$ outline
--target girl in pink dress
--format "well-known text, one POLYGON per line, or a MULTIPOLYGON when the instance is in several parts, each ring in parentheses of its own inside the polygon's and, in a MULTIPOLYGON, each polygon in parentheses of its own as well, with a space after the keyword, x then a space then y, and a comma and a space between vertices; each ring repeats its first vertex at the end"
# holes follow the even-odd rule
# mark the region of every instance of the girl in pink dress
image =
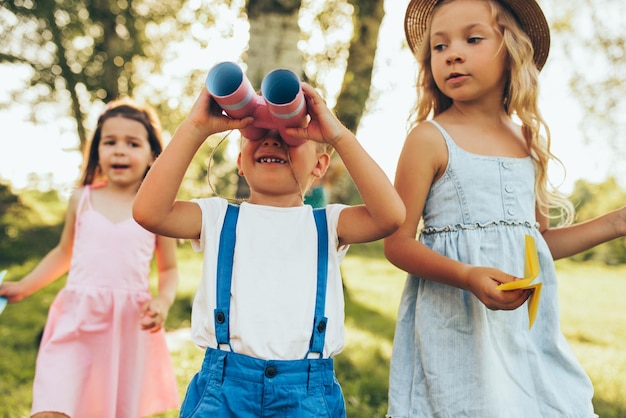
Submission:
POLYGON ((90 146, 82 179, 82 186, 71 194, 60 243, 47 254, 33 271, 18 282, 5 282, 0 288, 0 294, 12 302, 22 300, 68 272, 66 286, 59 292, 51 306, 37 358, 33 392, 32 417, 138 418, 177 408, 179 404, 177 385, 163 327, 168 311, 174 300, 178 279, 174 240, 155 235, 141 228, 132 218, 131 209, 137 191, 146 173, 162 150, 160 124, 151 108, 142 108, 128 101, 117 101, 110 104, 100 117, 90 146), (156 256, 159 281, 158 296, 152 297, 148 287, 152 257, 156 256))

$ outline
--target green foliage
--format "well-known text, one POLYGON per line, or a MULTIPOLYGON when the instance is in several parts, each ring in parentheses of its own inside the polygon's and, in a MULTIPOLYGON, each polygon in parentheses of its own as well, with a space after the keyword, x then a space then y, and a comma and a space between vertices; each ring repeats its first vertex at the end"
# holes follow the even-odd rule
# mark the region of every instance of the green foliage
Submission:
POLYGON ((234 198, 236 192, 238 180, 236 162, 227 153, 232 133, 222 141, 227 133, 218 135, 209 138, 196 154, 188 169, 178 197, 181 199, 185 199, 214 196, 221 196, 225 198, 234 198))
POLYGON ((0 231, 0 264, 9 264, 17 262, 23 262, 29 258, 43 255, 52 248, 59 239, 62 227, 61 222, 63 218, 65 203, 56 191, 43 192, 35 191, 28 191, 19 196, 15 195, 8 185, 0 184, 0 231))
MULTIPOLYGON (((48 309, 55 295, 63 284, 65 280, 60 280, 35 295, 17 304, 12 304, 7 307, 0 317, 0 339, 1 343, 0 368, 0 397, 2 401, 0 407, 0 417, 29 417, 30 404, 32 395, 31 391, 36 356, 48 309)), ((3 266, 9 268, 5 280, 10 281, 17 280, 35 267, 36 262, 32 261, 21 265, 3 266)))
POLYGON ((0 7, 3 18, 0 24, 0 43, 3 47, 0 56, 0 63, 19 66, 28 86, 6 86, 6 94, 0 107, 10 107, 18 103, 32 110, 31 118, 36 122, 47 117, 75 120, 77 139, 76 149, 82 149, 87 141, 88 117, 94 105, 100 105, 120 97, 133 97, 151 104, 157 109, 166 132, 172 132, 196 98, 206 76, 205 69, 190 68, 176 69, 176 74, 164 85, 159 78, 163 75, 167 66, 180 57, 185 48, 179 48, 181 43, 193 44, 200 50, 207 47, 206 31, 191 29, 200 25, 205 28, 213 26, 219 9, 224 7, 224 1, 203 1, 192 4, 184 0, 170 0, 166 2, 131 0, 118 2, 74 0, 58 1, 4 1, 0 7), (50 104, 46 112, 40 112, 40 108, 50 104))
POLYGON ((559 276, 559 293, 562 330, 573 350, 591 379, 595 389, 593 402, 598 415, 603 418, 621 418, 626 416, 626 357, 623 347, 626 340, 626 306, 623 295, 626 290, 626 266, 611 267, 599 262, 572 262, 572 260, 561 260, 556 263, 559 276))
MULTIPOLYGON (((9 86, 7 99, 1 106, 10 106, 14 103, 31 103, 33 121, 48 113, 36 111, 42 104, 55 103, 56 118, 70 117, 76 121, 77 137, 76 149, 83 149, 88 139, 88 117, 94 104, 98 106, 120 96, 130 96, 153 105, 159 114, 166 139, 180 123, 203 85, 208 64, 173 70, 166 68, 182 56, 181 51, 197 47, 199 51, 209 46, 211 38, 196 29, 199 25, 212 28, 218 16, 228 8, 235 10, 237 6, 224 1, 201 1, 192 4, 183 0, 156 2, 137 0, 122 2, 89 2, 82 0, 55 2, 49 1, 23 1, 4 3, 0 9, 8 18, 1 23, 0 40, 12 47, 0 53, 0 62, 21 65, 29 78, 30 88, 9 86), (186 48, 177 48, 184 43, 186 48)), ((342 89, 339 99, 350 104, 348 126, 355 131, 367 100, 375 52, 378 29, 382 20, 382 1, 377 0, 375 9, 357 2, 353 20, 351 7, 346 7, 343 1, 325 1, 321 9, 313 12, 319 14, 319 27, 328 42, 326 52, 313 56, 305 54, 305 60, 316 64, 308 66, 309 80, 316 84, 317 74, 321 72, 320 82, 338 66, 347 61, 347 72, 352 75, 342 89), (355 36, 352 52, 348 54, 349 38, 335 36, 351 23, 358 25, 360 36, 355 36), (348 55, 357 57, 350 61, 348 55)), ((220 162, 218 154, 210 178, 216 193, 228 197, 247 196, 245 181, 237 177, 233 162, 220 162), (241 183, 233 189, 233 184, 241 183)), ((206 181, 206 159, 198 155, 183 188, 181 198, 213 195, 206 181)), ((247 4, 251 20, 260 13, 292 13, 300 8, 317 9, 311 5, 301 5, 301 0, 289 1, 259 1, 247 4)), ((336 188, 336 202, 360 203, 360 197, 348 175, 344 173, 336 188)), ((224 40, 240 35, 224 32, 217 34, 224 40)), ((257 70, 248 58, 249 72, 257 70)), ((296 36, 294 40, 291 46, 297 51, 296 36)), ((265 56, 260 61, 269 62, 265 56)))
POLYGON ((329 201, 332 203, 341 203, 349 205, 359 205, 364 203, 359 192, 349 174, 346 171, 336 179, 336 181, 329 185, 330 191, 329 201))

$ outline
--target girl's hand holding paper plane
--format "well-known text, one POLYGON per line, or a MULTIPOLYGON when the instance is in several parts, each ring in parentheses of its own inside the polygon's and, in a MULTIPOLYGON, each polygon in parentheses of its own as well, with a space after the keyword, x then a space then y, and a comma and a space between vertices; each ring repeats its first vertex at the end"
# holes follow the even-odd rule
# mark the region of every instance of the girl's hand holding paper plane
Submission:
POLYGON ((528 305, 529 323, 531 329, 536 317, 541 293, 542 283, 531 284, 539 274, 540 270, 538 256, 534 239, 531 235, 526 235, 525 248, 525 254, 524 277, 523 279, 501 284, 496 288, 500 290, 516 290, 520 289, 527 290, 534 290, 529 299, 528 305))

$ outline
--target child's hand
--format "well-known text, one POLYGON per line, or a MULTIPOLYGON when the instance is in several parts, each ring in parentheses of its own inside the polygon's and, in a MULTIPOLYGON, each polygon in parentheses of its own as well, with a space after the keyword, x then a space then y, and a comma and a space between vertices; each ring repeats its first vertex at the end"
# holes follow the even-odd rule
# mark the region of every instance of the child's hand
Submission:
POLYGON ((327 106, 324 100, 314 88, 306 83, 302 82, 301 84, 307 104, 307 110, 310 116, 310 120, 307 126, 303 128, 287 128, 286 132, 290 135, 297 137, 311 140, 322 143, 328 143, 334 146, 348 129, 342 124, 327 106))
POLYGON ((217 103, 212 97, 205 86, 199 95, 186 120, 190 123, 197 129, 203 132, 205 137, 218 133, 230 130, 245 128, 253 122, 253 118, 251 116, 241 119, 233 119, 223 114, 221 109, 217 103))
POLYGON ((480 267, 472 267, 469 272, 468 277, 469 290, 488 308, 492 310, 514 310, 521 306, 528 298, 532 294, 532 290, 513 290, 503 291, 496 288, 500 284, 520 279, 494 268, 480 267))
POLYGON ((0 286, 0 295, 6 298, 9 303, 13 303, 18 302, 22 300, 26 297, 26 294, 22 284, 18 281, 19 282, 3 282, 0 286))
POLYGON ((168 308, 164 302, 157 298, 155 298, 145 303, 142 307, 141 311, 142 317, 140 321, 141 330, 148 330, 151 332, 157 332, 163 327, 167 317, 168 308))

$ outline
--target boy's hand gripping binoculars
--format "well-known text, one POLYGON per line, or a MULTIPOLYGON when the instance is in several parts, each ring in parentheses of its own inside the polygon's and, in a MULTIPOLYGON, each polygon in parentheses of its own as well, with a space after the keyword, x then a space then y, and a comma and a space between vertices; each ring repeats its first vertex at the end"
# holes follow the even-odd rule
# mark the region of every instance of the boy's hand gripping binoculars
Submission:
POLYGON ((254 122, 249 126, 240 130, 243 136, 250 140, 258 140, 264 137, 269 130, 278 130, 283 141, 289 145, 294 146, 302 145, 306 139, 292 137, 285 133, 285 128, 292 127, 302 127, 307 117, 306 104, 299 79, 292 71, 285 69, 276 69, 267 74, 262 81, 261 90, 262 96, 257 95, 250 82, 244 75, 240 66, 232 62, 223 62, 216 65, 209 71, 206 81, 207 89, 224 112, 230 117, 239 119, 249 116, 254 116, 254 122))

